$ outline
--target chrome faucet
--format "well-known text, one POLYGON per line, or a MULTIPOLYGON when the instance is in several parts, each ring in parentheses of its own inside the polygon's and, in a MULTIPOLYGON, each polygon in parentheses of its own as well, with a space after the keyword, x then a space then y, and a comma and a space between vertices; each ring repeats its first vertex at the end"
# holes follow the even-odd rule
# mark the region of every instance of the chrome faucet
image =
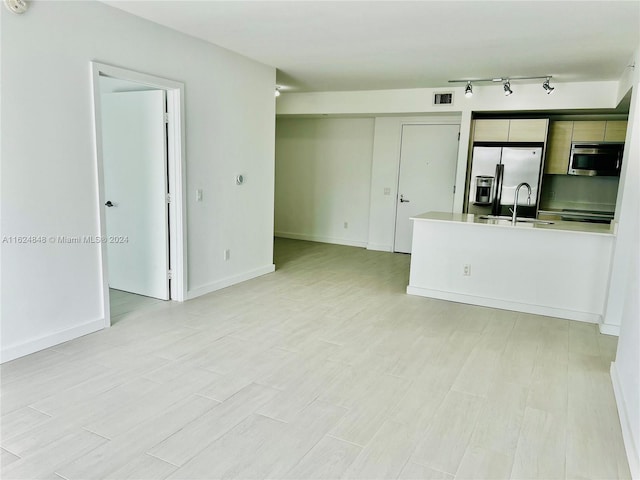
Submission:
POLYGON ((512 212, 512 225, 515 225, 517 221, 517 210, 519 190, 522 188, 520 187, 526 186, 528 190, 528 195, 527 204, 530 205, 531 195, 531 188, 529 184, 525 182, 521 182, 517 187, 515 193, 515 197, 514 204, 512 212))

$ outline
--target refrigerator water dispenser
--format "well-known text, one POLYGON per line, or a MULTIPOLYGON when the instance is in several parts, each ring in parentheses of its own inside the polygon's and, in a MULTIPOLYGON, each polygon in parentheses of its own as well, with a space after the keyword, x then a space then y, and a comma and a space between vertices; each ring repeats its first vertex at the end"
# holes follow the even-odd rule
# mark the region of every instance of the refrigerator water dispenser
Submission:
POLYGON ((474 203, 481 205, 487 205, 491 203, 491 194, 494 178, 489 176, 476 176, 475 182, 476 186, 475 198, 474 203))

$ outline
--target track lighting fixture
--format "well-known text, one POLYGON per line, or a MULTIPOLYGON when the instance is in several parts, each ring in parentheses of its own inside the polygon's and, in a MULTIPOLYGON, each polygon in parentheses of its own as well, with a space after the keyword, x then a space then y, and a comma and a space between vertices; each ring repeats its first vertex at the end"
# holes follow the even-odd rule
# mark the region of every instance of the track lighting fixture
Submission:
POLYGON ((465 97, 469 98, 472 97, 473 93, 472 84, 471 86, 471 81, 468 81, 465 90, 465 97))
POLYGON ((531 76, 527 77, 523 76, 509 77, 497 77, 489 78, 469 79, 449 80, 449 83, 464 83, 466 84, 464 92, 465 97, 471 97, 473 94, 473 88, 472 83, 481 83, 485 82, 490 83, 502 83, 505 96, 509 96, 513 94, 513 90, 511 88, 510 82, 514 80, 525 80, 544 79, 543 87, 547 94, 549 94, 553 92, 555 88, 551 87, 549 83, 552 77, 551 75, 546 75, 544 76, 531 76))
POLYGON ((280 90, 280 86, 276 86, 275 91, 275 97, 279 97, 281 93, 280 90))
POLYGON ((507 79, 503 86, 504 90, 504 94, 505 96, 509 96, 514 93, 513 92, 510 87, 510 84, 509 79, 507 79))
POLYGON ((550 86, 549 83, 551 77, 547 77, 542 86, 544 90, 545 90, 547 94, 551 94, 555 89, 555 88, 550 86))

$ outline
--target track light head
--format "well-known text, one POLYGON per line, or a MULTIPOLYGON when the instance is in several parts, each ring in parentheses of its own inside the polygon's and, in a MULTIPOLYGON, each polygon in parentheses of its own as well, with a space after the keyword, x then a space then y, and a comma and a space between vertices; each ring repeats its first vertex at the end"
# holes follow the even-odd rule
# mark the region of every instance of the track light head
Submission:
POLYGON ((465 89, 464 95, 468 98, 472 97, 473 93, 472 84, 471 86, 471 81, 468 81, 466 86, 465 89))
POLYGON ((447 81, 450 83, 464 83, 466 84, 464 92, 465 97, 471 97, 473 94, 473 87, 472 82, 478 84, 476 83, 490 82, 495 84, 499 83, 503 83, 504 95, 509 96, 513 94, 510 84, 510 80, 520 81, 521 80, 531 80, 544 79, 543 88, 548 95, 556 89, 550 85, 550 80, 553 78, 552 75, 544 75, 542 76, 519 76, 503 77, 481 78, 470 78, 451 80, 447 81))

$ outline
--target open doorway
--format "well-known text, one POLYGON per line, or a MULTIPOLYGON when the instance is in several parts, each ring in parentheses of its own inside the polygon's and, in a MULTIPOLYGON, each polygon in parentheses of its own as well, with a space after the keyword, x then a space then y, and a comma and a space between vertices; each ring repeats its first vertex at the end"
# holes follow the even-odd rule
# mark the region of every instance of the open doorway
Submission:
POLYGON ((126 314, 166 300, 185 300, 185 280, 184 174, 182 110, 183 87, 181 83, 92 62, 96 135, 96 151, 100 217, 100 238, 103 280, 103 307, 107 327, 126 314))

